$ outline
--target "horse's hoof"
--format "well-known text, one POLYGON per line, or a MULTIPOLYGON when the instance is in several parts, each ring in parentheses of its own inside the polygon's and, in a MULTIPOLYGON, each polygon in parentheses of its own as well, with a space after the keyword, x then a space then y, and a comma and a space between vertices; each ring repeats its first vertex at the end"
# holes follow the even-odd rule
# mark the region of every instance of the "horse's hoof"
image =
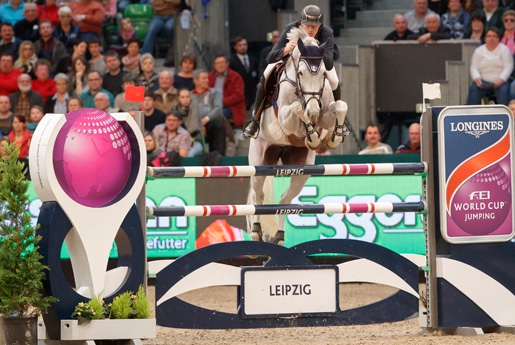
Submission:
POLYGON ((278 230, 275 235, 273 243, 276 244, 280 246, 284 246, 284 230, 278 230))
POLYGON ((305 145, 308 149, 312 150, 316 150, 320 147, 321 143, 322 142, 318 139, 320 138, 316 138, 311 141, 310 142, 306 136, 305 141, 305 145))
POLYGON ((343 141, 343 139, 340 141, 328 141, 326 144, 329 150, 330 149, 334 149, 338 147, 343 141))
POLYGON ((261 226, 259 222, 254 222, 251 231, 251 237, 253 241, 262 241, 262 231, 261 226))

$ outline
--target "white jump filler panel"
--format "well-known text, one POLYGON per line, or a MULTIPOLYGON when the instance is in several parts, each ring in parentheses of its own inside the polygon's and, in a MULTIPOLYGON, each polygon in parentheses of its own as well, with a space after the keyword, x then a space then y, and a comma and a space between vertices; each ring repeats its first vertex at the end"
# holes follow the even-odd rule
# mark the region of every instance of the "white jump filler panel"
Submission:
POLYGON ((268 268, 247 268, 242 270, 242 317, 249 316, 289 315, 331 314, 336 312, 338 307, 338 273, 335 267, 319 267, 274 269, 268 268))

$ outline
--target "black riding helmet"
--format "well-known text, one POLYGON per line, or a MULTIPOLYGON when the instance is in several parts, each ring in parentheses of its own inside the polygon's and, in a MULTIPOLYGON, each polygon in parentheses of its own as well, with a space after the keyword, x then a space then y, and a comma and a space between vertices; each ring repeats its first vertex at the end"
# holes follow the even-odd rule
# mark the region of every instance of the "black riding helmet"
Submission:
POLYGON ((319 26, 323 24, 323 14, 321 10, 318 6, 314 5, 309 5, 303 8, 301 15, 301 22, 307 25, 314 26, 319 26))

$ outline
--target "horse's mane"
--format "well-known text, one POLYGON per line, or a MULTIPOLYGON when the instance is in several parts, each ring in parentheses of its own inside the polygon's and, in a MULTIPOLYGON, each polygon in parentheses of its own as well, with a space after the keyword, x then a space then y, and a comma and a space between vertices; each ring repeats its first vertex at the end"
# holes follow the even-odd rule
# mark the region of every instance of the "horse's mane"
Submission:
POLYGON ((287 34, 287 37, 288 41, 292 41, 292 40, 296 42, 300 38, 304 44, 305 45, 316 45, 315 41, 309 37, 309 35, 302 29, 297 27, 293 27, 287 34))

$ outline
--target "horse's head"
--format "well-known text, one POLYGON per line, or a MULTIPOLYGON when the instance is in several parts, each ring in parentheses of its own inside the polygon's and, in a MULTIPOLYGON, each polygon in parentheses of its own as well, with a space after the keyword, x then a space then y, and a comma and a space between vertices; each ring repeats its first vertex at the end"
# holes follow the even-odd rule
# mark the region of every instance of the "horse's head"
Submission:
POLYGON ((326 80, 325 75, 326 70, 323 58, 326 51, 326 44, 318 45, 316 41, 309 37, 305 31, 300 29, 293 28, 288 35, 289 39, 297 39, 297 44, 291 56, 290 61, 295 71, 296 79, 296 93, 305 111, 308 115, 312 122, 316 122, 322 105, 321 101, 326 80))

